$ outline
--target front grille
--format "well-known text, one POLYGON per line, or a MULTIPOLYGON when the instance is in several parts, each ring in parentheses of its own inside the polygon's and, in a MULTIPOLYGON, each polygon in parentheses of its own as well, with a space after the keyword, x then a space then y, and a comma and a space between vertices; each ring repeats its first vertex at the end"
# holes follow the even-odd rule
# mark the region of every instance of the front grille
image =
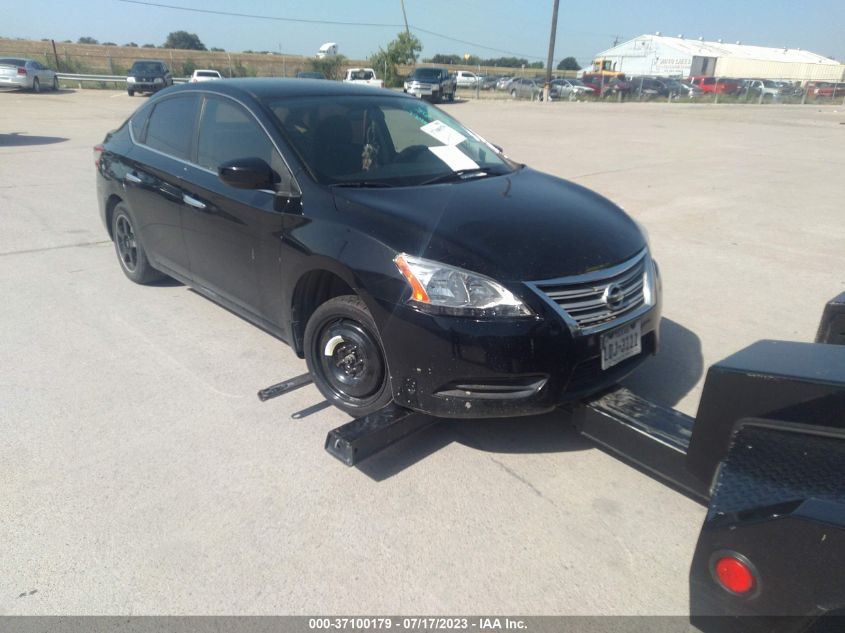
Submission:
POLYGON ((536 283, 537 288, 563 309, 581 328, 588 328, 612 321, 644 305, 644 276, 647 257, 643 253, 621 266, 613 268, 609 276, 582 281, 562 279, 536 283), (614 287, 610 295, 611 302, 607 300, 610 286, 614 287))

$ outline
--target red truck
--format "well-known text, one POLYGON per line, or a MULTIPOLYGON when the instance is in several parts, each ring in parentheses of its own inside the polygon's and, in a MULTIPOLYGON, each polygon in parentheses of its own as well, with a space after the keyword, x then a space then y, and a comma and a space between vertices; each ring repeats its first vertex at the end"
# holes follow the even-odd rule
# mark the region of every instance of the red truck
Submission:
POLYGON ((828 98, 845 97, 845 83, 840 83, 820 81, 807 83, 807 96, 815 98, 828 98))
POLYGON ((700 88, 705 93, 711 93, 731 95, 736 94, 742 89, 738 81, 730 79, 702 76, 691 76, 688 80, 691 84, 700 88))

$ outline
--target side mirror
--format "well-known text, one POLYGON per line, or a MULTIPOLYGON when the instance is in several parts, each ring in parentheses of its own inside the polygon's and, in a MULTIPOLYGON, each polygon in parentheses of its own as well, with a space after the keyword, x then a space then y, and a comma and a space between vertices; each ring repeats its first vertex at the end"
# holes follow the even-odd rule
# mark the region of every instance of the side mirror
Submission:
POLYGON ((259 158, 243 158, 234 160, 221 164, 218 168, 219 179, 230 186, 241 189, 268 189, 273 188, 274 182, 273 171, 265 161, 259 158))

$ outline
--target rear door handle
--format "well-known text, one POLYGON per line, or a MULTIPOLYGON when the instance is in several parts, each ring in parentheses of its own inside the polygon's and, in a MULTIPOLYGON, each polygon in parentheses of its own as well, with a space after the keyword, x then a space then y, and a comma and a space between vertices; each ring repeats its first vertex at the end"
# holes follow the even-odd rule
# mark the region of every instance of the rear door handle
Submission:
POLYGON ((137 184, 141 184, 142 182, 141 178, 131 172, 129 172, 125 174, 125 180, 129 182, 137 184))
POLYGON ((184 203, 188 205, 197 209, 204 210, 206 209, 206 204, 184 193, 182 197, 184 203))

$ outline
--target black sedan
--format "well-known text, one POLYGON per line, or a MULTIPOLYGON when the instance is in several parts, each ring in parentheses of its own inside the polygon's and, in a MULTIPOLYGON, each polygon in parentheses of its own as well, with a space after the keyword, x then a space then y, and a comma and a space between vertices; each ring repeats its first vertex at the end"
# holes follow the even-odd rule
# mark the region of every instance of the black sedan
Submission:
POLYGON ((157 93, 95 149, 99 208, 125 275, 140 284, 172 276, 287 342, 307 363, 318 389, 335 405, 356 417, 375 411, 393 400, 412 409, 446 417, 510 416, 543 412, 613 384, 657 350, 661 284, 643 232, 621 209, 592 191, 511 161, 495 146, 428 103, 390 91, 324 81, 247 79, 178 86, 157 93))

